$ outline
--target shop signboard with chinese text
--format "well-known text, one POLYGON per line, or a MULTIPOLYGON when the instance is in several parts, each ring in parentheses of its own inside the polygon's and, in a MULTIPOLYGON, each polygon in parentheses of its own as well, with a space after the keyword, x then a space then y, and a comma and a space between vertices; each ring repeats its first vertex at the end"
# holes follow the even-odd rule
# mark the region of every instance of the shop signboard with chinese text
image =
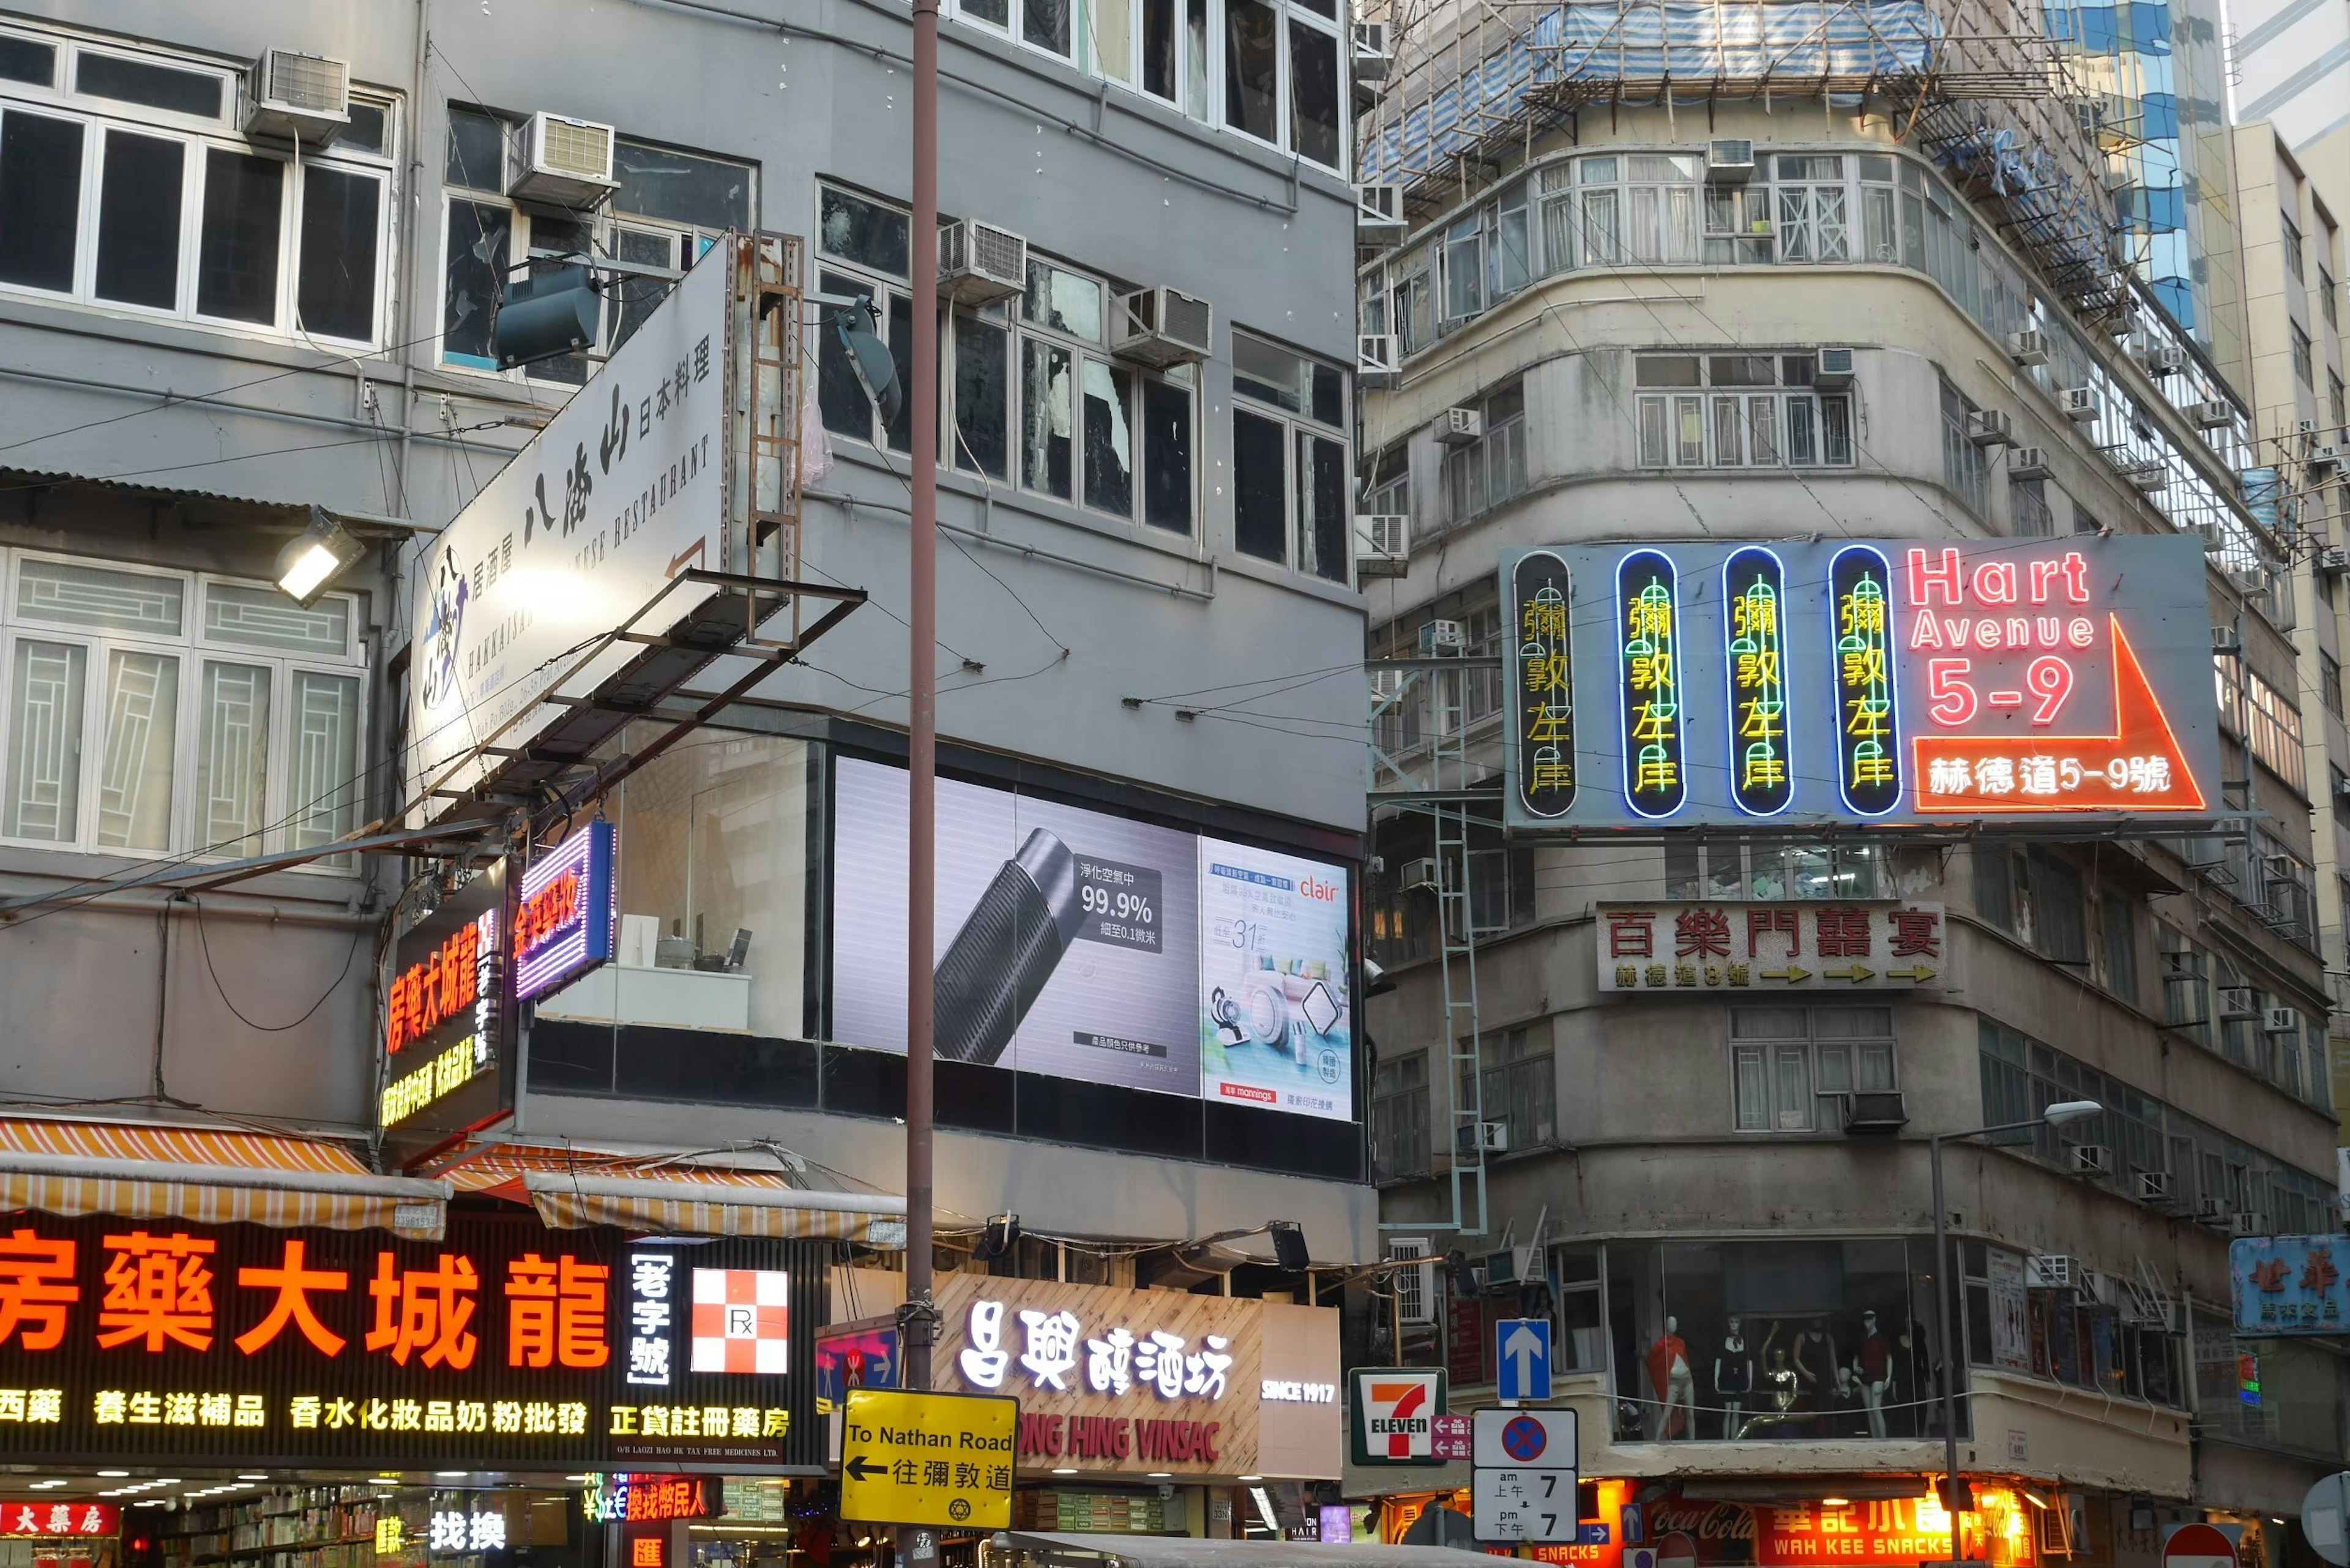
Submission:
MULTIPOLYGON (((1704 1568, 1805 1568, 1835 1562, 1880 1565, 1948 1562, 1950 1557, 1950 1514, 1931 1497, 1854 1500, 1847 1504, 1807 1501, 1774 1506, 1670 1497, 1648 1505, 1645 1539, 1661 1559, 1678 1557, 1704 1568)), ((2031 1521, 2022 1500, 2003 1489, 1977 1487, 1978 1511, 1960 1513, 1964 1559, 2001 1568, 2026 1568, 2035 1558, 2031 1521)))
MULTIPOLYGON (((452 1216, 440 1243, 406 1242, 383 1233, 28 1214, 0 1223, 0 1445, 21 1456, 66 1460, 179 1455, 244 1462, 607 1466, 613 1460, 770 1465, 821 1462, 806 1367, 746 1372, 697 1354, 705 1326, 731 1346, 737 1333, 722 1308, 707 1325, 689 1314, 663 1330, 672 1377, 657 1387, 627 1379, 635 1324, 625 1262, 632 1251, 609 1230, 549 1231, 527 1216, 452 1216)), ((724 1295, 726 1275, 789 1280, 802 1315, 821 1313, 822 1249, 814 1243, 727 1239, 674 1250, 682 1295, 724 1295)))
POLYGON ((860 1387, 848 1393, 845 1410, 840 1489, 840 1515, 843 1520, 993 1531, 1011 1526, 1014 1434, 1022 1414, 1015 1397, 860 1387))
POLYGON ((0 1537, 103 1538, 120 1533, 120 1508, 114 1503, 50 1500, 16 1499, 0 1501, 0 1537))
POLYGON ((1917 543, 1898 541, 1568 547, 1505 554, 1501 568, 1510 725, 1506 816, 1513 828, 1965 823, 2083 826, 2137 818, 2190 823, 2220 810, 2217 723, 2203 556, 2199 539, 2169 535, 1917 543))
POLYGON ((2350 1282, 2345 1282, 2345 1271, 2350 1268, 2350 1243, 2338 1235, 2239 1238, 2230 1243, 2230 1259, 2236 1332, 2241 1335, 2342 1334, 2350 1331, 2350 1282))
MULTIPOLYGON (((728 313, 738 239, 715 244, 617 351, 419 555, 414 570, 407 784, 414 820, 435 818, 497 760, 473 753, 486 742, 507 751, 528 746, 563 711, 545 701, 596 639, 617 629, 688 567, 724 571, 730 366, 728 313)), ((608 647, 562 685, 565 696, 586 692, 642 650, 626 644, 608 647)), ((654 620, 634 629, 658 634, 718 589, 697 582, 670 588, 654 620)))
POLYGON ((1943 905, 1918 901, 1600 904, 1596 911, 1597 987, 1610 992, 1683 992, 1908 989, 1934 980, 1942 969, 1945 938, 1943 905))
MULTIPOLYGON (((933 1354, 934 1386, 943 1391, 1015 1396, 1021 1405, 1015 1452, 1024 1468, 1102 1473, 1232 1476, 1253 1473, 1336 1479, 1340 1462, 1341 1417, 1336 1313, 1329 1309, 1238 1298, 957 1274, 938 1283, 942 1334, 933 1354)), ((904 1276, 859 1271, 835 1278, 836 1306, 851 1285, 858 1310, 868 1315, 904 1276)))
POLYGON ((494 1122, 512 1110, 515 1027, 511 998, 511 929, 505 861, 487 866, 395 943, 393 977, 385 995, 380 1120, 389 1161, 402 1165, 420 1158, 463 1135, 494 1122))
POLYGON ((616 830, 612 823, 599 817, 577 828, 522 873, 515 922, 515 1000, 531 1001, 551 992, 613 958, 618 909, 615 873, 616 830))

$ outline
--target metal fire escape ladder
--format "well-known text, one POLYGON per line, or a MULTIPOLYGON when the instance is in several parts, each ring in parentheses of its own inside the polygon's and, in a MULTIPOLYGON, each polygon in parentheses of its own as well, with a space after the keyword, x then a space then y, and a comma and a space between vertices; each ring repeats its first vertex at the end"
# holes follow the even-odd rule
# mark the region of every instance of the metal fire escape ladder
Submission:
MULTIPOLYGON (((1450 1230, 1469 1235, 1483 1235, 1489 1221, 1471 844, 1476 801, 1492 799, 1492 790, 1472 788, 1467 738, 1468 684, 1476 670, 1499 667, 1499 659, 1456 655, 1394 660, 1373 672, 1369 792, 1374 808, 1383 803, 1431 815, 1444 1045, 1436 1094, 1444 1108, 1437 1124, 1451 1138, 1444 1153, 1451 1197, 1450 1230), (1409 711, 1424 690, 1431 723, 1424 764, 1400 760, 1378 743, 1382 719, 1409 711)), ((1381 1226, 1382 1230, 1447 1229, 1447 1221, 1419 1220, 1381 1226)))

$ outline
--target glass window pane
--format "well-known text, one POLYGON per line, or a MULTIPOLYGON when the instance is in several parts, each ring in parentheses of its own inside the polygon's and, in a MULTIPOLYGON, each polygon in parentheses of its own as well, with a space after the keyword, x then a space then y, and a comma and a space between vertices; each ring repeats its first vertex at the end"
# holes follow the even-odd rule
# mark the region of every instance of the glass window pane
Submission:
POLYGON ((1024 338, 1022 483, 1027 487, 1066 499, 1072 496, 1073 424, 1070 351, 1045 341, 1024 338))
POLYGON ((1243 554, 1277 563, 1285 560, 1285 436, 1283 423, 1234 410, 1232 436, 1235 485, 1234 514, 1235 545, 1243 554))
POLYGON ((0 831, 9 836, 57 843, 71 843, 78 837, 83 708, 85 700, 88 652, 79 645, 26 640, 17 642, 11 689, 7 792, 0 831))
POLYGON ((279 649, 345 658, 351 652, 350 600, 339 595, 325 595, 306 609, 278 592, 212 582, 204 589, 204 632, 205 640, 244 646, 279 649))
POLYGON ((1667 400, 1663 398, 1645 397, 1638 400, 1639 462, 1645 466, 1662 466, 1669 462, 1668 443, 1669 419, 1667 400))
POLYGON ((1647 356, 1639 358, 1636 365, 1636 384, 1641 387, 1693 387, 1700 385, 1700 361, 1696 356, 1647 356))
POLYGON ((1080 12, 1079 39, 1087 43, 1088 67, 1105 78, 1130 85, 1132 78, 1134 0, 1087 0, 1080 12))
POLYGON ((1772 1130, 1772 1122, 1769 1107, 1769 1084, 1765 1074, 1762 1051, 1753 1048, 1739 1048, 1733 1052, 1737 1125, 1738 1130, 1772 1130))
POLYGON ((1818 1084, 1821 1093, 1846 1093, 1853 1088, 1851 1054, 1848 1046, 1823 1044, 1819 1049, 1818 1066, 1818 1084))
POLYGON ((101 774, 99 782, 96 844, 101 846, 161 852, 170 847, 174 755, 176 743, 179 659, 166 655, 119 649, 109 651, 107 671, 101 774))
POLYGON ((826 186, 820 191, 819 248, 827 254, 903 278, 909 275, 910 219, 905 213, 826 186))
POLYGON ((1343 443, 1301 432, 1297 436, 1299 546, 1299 568, 1329 580, 1343 583, 1350 576, 1347 499, 1351 487, 1343 443))
POLYGON ((1309 361, 1306 367, 1310 379, 1311 417, 1326 425, 1341 428, 1346 423, 1343 372, 1318 361, 1309 361))
MULTIPOLYGON (((1337 41, 1333 34, 1294 21, 1290 29, 1293 148, 1301 157, 1335 169, 1340 162, 1337 41)), ((1523 214, 1521 207, 1518 221, 1523 231, 1523 214)))
MULTIPOLYGON (((668 285, 658 278, 622 276, 616 278, 607 293, 617 304, 617 317, 614 331, 614 349, 626 343, 668 294, 668 285)), ((673 268, 679 265, 677 235, 668 231, 636 229, 616 225, 614 231, 615 252, 620 261, 673 268)))
POLYGON ((1023 37, 1026 43, 1066 57, 1071 52, 1069 0, 1023 0, 1023 37))
POLYGON ((54 84, 56 47, 52 45, 12 35, 0 35, 0 78, 47 87, 54 84))
POLYGON ((224 78, 213 74, 175 68, 85 50, 78 56, 74 84, 78 92, 212 119, 221 117, 224 99, 224 78))
POLYGON ((1807 1130, 1812 1127, 1813 1113, 1807 1048, 1801 1046, 1779 1046, 1773 1048, 1775 1099, 1775 1127, 1780 1130, 1807 1130))
POLYGON ((364 791, 358 772, 359 689, 359 679, 296 670, 292 675, 293 718, 288 795, 293 804, 287 843, 290 848, 314 848, 331 842, 358 826, 364 791))
POLYGON ((452 106, 449 111, 449 130, 444 171, 447 183, 463 188, 504 193, 506 126, 494 115, 452 106))
POLYGON ((1788 461, 1794 465, 1809 465, 1817 463, 1814 420, 1817 404, 1810 397, 1794 397, 1788 400, 1786 406, 1788 427, 1788 461))
POLYGON ((1777 418, 1778 400, 1769 396, 1756 395, 1747 399, 1749 418, 1750 462, 1756 465, 1775 465, 1780 460, 1777 418))
POLYGON ((1706 462, 1705 452, 1702 399, 1693 396, 1684 396, 1674 399, 1677 428, 1677 463, 1686 466, 1701 466, 1706 462))
POLYGON ((1842 397, 1830 397, 1820 400, 1823 425, 1824 462, 1833 465, 1848 465, 1853 462, 1849 420, 1849 401, 1842 397))
MULTIPOLYGON (((599 254, 604 248, 593 226, 588 221, 539 214, 530 218, 526 244, 519 247, 522 251, 539 250, 581 254, 599 254)), ((556 381, 576 386, 584 385, 591 370, 587 348, 530 360, 525 372, 533 379, 556 381)), ((535 277, 561 270, 562 264, 548 260, 534 260, 529 263, 529 275, 535 277)))
POLYGON ((961 0, 956 10, 959 16, 976 19, 1000 28, 1009 28, 1010 0, 961 0))
POLYGON ((99 201, 95 290, 101 298, 167 310, 176 308, 185 144, 109 129, 104 141, 102 189, 99 201))
POLYGON ((1032 257, 1027 264, 1027 285, 1021 306, 1023 319, 1097 344, 1104 342, 1102 291, 1098 282, 1032 257))
POLYGON ((1207 0, 1185 0, 1185 18, 1183 46, 1183 113, 1203 122, 1209 119, 1209 70, 1210 41, 1207 0))
POLYGON ((197 311, 203 315, 269 325, 276 321, 281 215, 285 165, 274 160, 215 149, 207 151, 197 286, 197 311))
POLYGON ((1237 330, 1232 334, 1233 381, 1235 393, 1302 413, 1308 410, 1309 364, 1304 358, 1273 344, 1237 330))
POLYGON ((182 634, 185 586, 182 579, 68 562, 20 557, 15 609, 19 617, 58 624, 120 629, 175 638, 182 634))
POLYGON ((1725 466, 1735 466, 1743 464, 1742 421, 1741 417, 1742 400, 1734 396, 1715 398, 1711 400, 1715 444, 1715 463, 1725 466))
POLYGON ((334 145, 337 151, 384 153, 389 152, 390 116, 388 105, 354 99, 348 105, 348 122, 336 139, 334 145))
POLYGON ((1582 199, 1583 261, 1585 265, 1614 265, 1621 260, 1621 246, 1618 225, 1618 192, 1610 189, 1584 192, 1582 199))
POLYGON ((28 114, 10 109, 0 122, 0 281, 63 292, 73 288, 80 196, 83 127, 77 122, 28 114))
POLYGON ((1193 400, 1189 388, 1156 379, 1146 379, 1143 384, 1145 522, 1187 535, 1191 532, 1193 400))
POLYGON ((612 211, 672 221, 711 230, 748 230, 753 223, 751 171, 742 164, 619 139, 614 146, 614 174, 619 184, 611 201, 612 211))
POLYGON ((1088 358, 1083 361, 1084 479, 1086 504, 1124 517, 1131 517, 1133 503, 1133 444, 1129 421, 1133 392, 1133 373, 1088 358))
POLYGON ((980 472, 998 480, 1007 479, 1007 404, 1008 384, 1005 361, 1009 332, 1004 328, 968 314, 954 317, 954 361, 955 465, 966 472, 980 472))
POLYGON ((377 246, 381 180, 312 165, 304 172, 296 300, 296 323, 306 332, 359 341, 373 340, 377 288, 377 246))
POLYGON ((1227 37, 1225 83, 1227 123, 1269 142, 1280 140, 1277 24, 1275 12, 1259 0, 1226 0, 1227 37))
POLYGON ((486 369, 497 368, 491 342, 491 325, 510 254, 512 215, 505 208, 458 200, 450 203, 445 266, 442 358, 486 369))
POLYGON ((202 852, 233 856, 259 854, 265 817, 272 672, 268 668, 206 660, 203 672, 202 712, 196 772, 197 845, 202 852))
MULTIPOLYGON (((823 423, 827 431, 871 442, 875 420, 873 406, 858 379, 848 351, 836 326, 827 318, 818 333, 817 397, 823 423)), ((874 286, 845 275, 819 272, 819 292, 871 298, 874 286)), ((869 325, 870 317, 860 308, 858 312, 860 325, 869 325)))
POLYGON ((1143 89, 1151 95, 1172 103, 1177 95, 1175 25, 1177 9, 1175 0, 1143 0, 1143 89))
POLYGON ((910 296, 893 292, 887 306, 888 341, 901 397, 897 417, 887 423, 887 438, 891 450, 906 453, 911 451, 913 314, 910 296))

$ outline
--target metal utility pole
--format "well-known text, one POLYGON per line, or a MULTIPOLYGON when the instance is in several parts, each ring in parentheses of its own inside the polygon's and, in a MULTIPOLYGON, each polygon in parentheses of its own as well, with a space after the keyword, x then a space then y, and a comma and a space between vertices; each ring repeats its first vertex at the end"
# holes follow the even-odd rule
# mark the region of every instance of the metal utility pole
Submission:
POLYGON ((911 285, 913 296, 909 735, 907 1161, 907 1309, 901 1315, 901 1360, 907 1388, 928 1389, 931 1380, 933 1171, 933 945, 935 840, 936 456, 938 449, 937 181, 938 35, 939 0, 913 0, 911 285))

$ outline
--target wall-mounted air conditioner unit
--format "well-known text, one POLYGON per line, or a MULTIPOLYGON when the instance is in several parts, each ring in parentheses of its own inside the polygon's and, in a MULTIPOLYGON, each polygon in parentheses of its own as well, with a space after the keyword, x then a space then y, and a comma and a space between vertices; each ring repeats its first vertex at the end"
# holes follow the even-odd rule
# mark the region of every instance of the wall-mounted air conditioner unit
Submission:
POLYGON ((1968 413, 1966 422, 1968 439, 1974 444, 1981 447, 2013 445, 2013 421, 2006 411, 1998 410, 1980 410, 1968 413))
POLYGON ((2233 421, 2233 407, 2226 400, 2210 400, 2190 404, 2185 411, 2199 429, 2209 430, 2225 428, 2233 421))
POLYGON ((2046 365, 2049 358, 2046 333, 2037 329, 2026 329, 2010 333, 2008 337, 2009 356, 2018 367, 2035 367, 2046 365))
POLYGON ((1121 357, 1159 368, 1204 360, 1211 356, 1213 345, 1212 308, 1209 302, 1163 286, 1118 294, 1113 300, 1111 350, 1121 357))
POLYGON ((272 48, 257 58, 242 85, 242 126, 247 136, 293 139, 303 148, 317 150, 329 144, 348 124, 349 65, 341 59, 272 48))
POLYGON ((1381 243, 1400 236, 1405 225, 1402 183, 1394 182, 1357 182, 1354 188, 1357 201, 1357 225, 1358 241, 1381 243))
POLYGON ((1393 58, 1389 26, 1386 21, 1356 21, 1352 26, 1352 70, 1354 78, 1357 83, 1384 81, 1389 74, 1393 58))
POLYGON ((1409 517, 1400 514, 1358 514, 1356 519, 1357 547, 1356 568, 1357 577, 1402 576, 1408 572, 1409 541, 1409 517))
POLYGON ((1896 1091, 1856 1091, 1844 1096, 1843 1129, 1847 1136, 1888 1136, 1898 1132, 1907 1123, 1906 1106, 1902 1093, 1896 1091))
POLYGON ((611 126, 544 112, 532 115, 521 137, 522 157, 506 190, 514 198, 578 212, 604 205, 619 185, 613 176, 615 132, 611 126))
POLYGON ((2251 987, 2224 986, 2218 989, 2222 1021, 2248 1021, 2259 1017, 2261 1012, 2255 990, 2251 987))
POLYGON ((1027 285, 1026 242, 1022 235, 975 219, 966 219, 940 227, 938 279, 941 295, 962 304, 983 305, 1024 293, 1027 285))
POLYGON ((2211 639, 2211 650, 2214 655, 2236 655, 2241 652, 2241 636, 2233 626, 2218 626, 2210 628, 2211 639))
POLYGON ((2316 559, 2317 569, 2323 576, 2336 577, 2350 573, 2350 550, 2337 545, 2320 547, 2316 559))
POLYGON ((1756 168, 1753 143, 1747 139, 1718 139, 1709 141, 1707 158, 1707 181, 1712 183, 1743 183, 1752 177, 1756 168))
POLYGON ((2168 480, 2168 469, 2159 462, 2150 461, 2127 464, 2118 470, 2119 474, 2139 491, 2149 493, 2158 493, 2167 486, 2168 480))
POLYGON ((2110 1172, 2112 1167, 2111 1151, 2104 1146, 2077 1145, 2069 1149, 2069 1168, 2074 1175, 2104 1175, 2110 1172))
POLYGON ((2145 360, 2147 369, 2155 377, 2163 377, 2180 372, 2186 368, 2187 357, 2183 348, 2174 345, 2163 344, 2150 348, 2145 360))
POLYGON ((1449 619, 1432 619, 1419 627, 1419 642, 1420 657, 1434 657, 1441 653, 1460 651, 1465 648, 1465 632, 1463 622, 1449 619))
POLYGON ((1855 377, 1855 352, 1851 348, 1820 348, 1816 356, 1814 380, 1815 389, 1825 391, 1843 390, 1852 387, 1855 377))
POLYGON ((2234 1213, 2230 1216, 2230 1231, 2232 1236, 2250 1238, 2264 1237, 2273 1233, 2269 1216, 2262 1212, 2247 1210, 2234 1213))
POLYGON ((1399 345, 1393 334, 1359 334, 1358 338, 1357 379, 1367 389, 1391 389, 1399 380, 1399 345))
POLYGON ((1458 447, 1471 444, 1482 439, 1484 432, 1482 411, 1472 408, 1455 406, 1445 410, 1434 424, 1434 433, 1437 440, 1446 446, 1458 447))
POLYGON ((2195 1217, 2199 1222, 2226 1229, 2230 1220, 2232 1210, 2225 1199, 2216 1196, 2206 1195, 2199 1199, 2195 1207, 2195 1217))
POLYGON ((2303 1018, 2299 1009, 2287 1005, 2271 1005, 2264 1010, 2262 1021, 2263 1032, 2271 1034, 2299 1035, 2303 1029, 2303 1018))
POLYGON ((2077 421, 2086 422, 2096 420, 2101 412, 2100 400, 2095 389, 2087 387, 2064 388, 2061 394, 2061 406, 2066 417, 2077 421))
MULTIPOLYGON (((1518 1245, 1488 1252, 1482 1262, 1486 1292, 1514 1291, 1522 1283, 1538 1280, 1536 1259, 1537 1249, 1531 1245, 1518 1245)), ((1505 1133, 1505 1124, 1488 1122, 1481 1125, 1497 1133, 1505 1133)), ((1506 1138, 1501 1145, 1485 1144, 1488 1152, 1506 1152, 1506 1138)))
POLYGON ((1399 872, 1399 885, 1404 890, 1425 889, 1434 890, 1439 887, 1437 861, 1432 857, 1419 857, 1405 861, 1399 872))
POLYGON ((2029 1288, 2057 1289, 2083 1289, 2085 1280, 2085 1272, 2077 1259, 2067 1255, 2043 1254, 2027 1256, 2025 1262, 2025 1282, 2029 1288))
POLYGON ((2174 1196, 2174 1180, 2171 1172, 2157 1170, 2142 1171, 2136 1172, 2134 1182, 2135 1195, 2138 1201, 2158 1205, 2170 1203, 2174 1196))
POLYGON ((2046 477, 2050 472, 2048 449, 2039 446, 2021 446, 2014 449, 2009 462, 2009 473, 2012 480, 2028 480, 2046 477))
POLYGON ((2337 444, 2326 443, 2314 446, 2309 452, 2308 467, 2313 475, 2320 476, 2333 472, 2341 466, 2341 450, 2337 444))
POLYGON ((1391 1261, 1420 1260, 1392 1272, 1397 1317, 1401 1324, 1421 1325, 1435 1322, 1432 1304, 1435 1299, 1434 1262, 1430 1256, 1430 1245, 1429 1239, 1394 1237, 1387 1241, 1388 1258, 1391 1261))

